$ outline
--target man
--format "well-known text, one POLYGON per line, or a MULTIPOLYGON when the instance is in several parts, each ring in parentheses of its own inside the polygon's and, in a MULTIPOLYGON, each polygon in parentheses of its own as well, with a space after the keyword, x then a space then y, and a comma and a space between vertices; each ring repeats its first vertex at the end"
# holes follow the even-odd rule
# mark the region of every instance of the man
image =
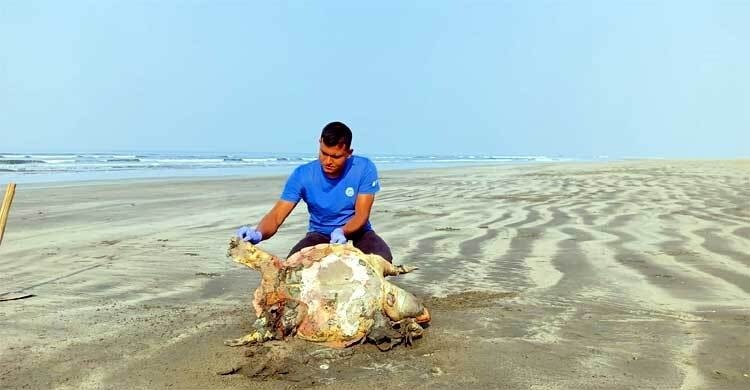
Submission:
POLYGON ((372 229, 369 218, 375 194, 380 188, 376 167, 369 159, 359 156, 353 156, 351 147, 352 135, 351 130, 342 122, 331 122, 323 128, 319 142, 320 146, 318 160, 304 164, 296 168, 287 181, 280 198, 273 207, 262 219, 256 227, 242 226, 237 233, 239 237, 254 244, 272 237, 301 199, 307 204, 310 215, 308 234, 291 249, 290 256, 305 247, 325 243, 345 243, 349 239, 353 241, 354 246, 366 253, 378 254, 390 262, 393 257, 388 246, 372 229))

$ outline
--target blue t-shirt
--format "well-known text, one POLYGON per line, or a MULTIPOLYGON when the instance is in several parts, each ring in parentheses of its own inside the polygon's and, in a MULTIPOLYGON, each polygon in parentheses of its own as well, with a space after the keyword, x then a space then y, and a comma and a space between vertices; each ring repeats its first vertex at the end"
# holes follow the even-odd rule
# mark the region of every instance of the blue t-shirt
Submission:
MULTIPOLYGON (((310 215, 308 230, 322 233, 328 235, 335 229, 344 225, 355 214, 355 202, 358 194, 373 194, 379 191, 380 187, 376 168, 372 161, 364 157, 352 156, 347 161, 342 173, 337 179, 331 179, 326 176, 319 161, 315 160, 297 167, 288 179, 281 196, 282 200, 296 203, 301 199, 305 201, 310 215)), ((368 219, 363 227, 364 232, 372 229, 368 219)))

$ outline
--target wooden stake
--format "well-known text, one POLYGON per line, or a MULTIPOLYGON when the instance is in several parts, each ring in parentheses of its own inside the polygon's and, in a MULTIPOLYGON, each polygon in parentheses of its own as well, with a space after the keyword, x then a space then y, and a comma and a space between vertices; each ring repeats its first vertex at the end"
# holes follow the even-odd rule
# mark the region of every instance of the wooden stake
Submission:
POLYGON ((15 183, 9 183, 7 187, 0 212, 0 242, 1 244, 4 233, 7 221, 8 216, 13 198, 15 193, 15 183))

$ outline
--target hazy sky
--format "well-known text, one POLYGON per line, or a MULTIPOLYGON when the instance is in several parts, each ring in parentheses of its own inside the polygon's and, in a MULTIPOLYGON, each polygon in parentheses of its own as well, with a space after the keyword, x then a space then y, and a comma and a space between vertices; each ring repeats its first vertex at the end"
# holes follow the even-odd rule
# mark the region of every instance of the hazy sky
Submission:
POLYGON ((358 2, 194 1, 50 1, 0 0, 0 152, 155 150, 194 150, 236 152, 316 152, 319 131, 327 121, 342 120, 353 128, 355 151, 363 153, 479 153, 513 155, 715 157, 750 156, 750 1, 423 1, 405 5, 395 1, 364 5, 358 2))

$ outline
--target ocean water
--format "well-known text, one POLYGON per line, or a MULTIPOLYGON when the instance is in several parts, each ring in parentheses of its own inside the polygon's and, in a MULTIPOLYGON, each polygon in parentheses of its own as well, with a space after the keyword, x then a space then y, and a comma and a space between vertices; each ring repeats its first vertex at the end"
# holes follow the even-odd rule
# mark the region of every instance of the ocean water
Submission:
MULTIPOLYGON (((288 174, 297 166, 318 157, 314 154, 278 154, 270 155, 203 153, 153 152, 129 153, 64 153, 50 154, 0 153, 0 183, 12 182, 21 183, 37 183, 152 178, 226 176, 263 176, 288 174)), ((583 160, 574 158, 539 156, 456 155, 414 155, 410 156, 398 155, 366 155, 374 161, 379 170, 407 169, 472 165, 528 163, 583 160)))

